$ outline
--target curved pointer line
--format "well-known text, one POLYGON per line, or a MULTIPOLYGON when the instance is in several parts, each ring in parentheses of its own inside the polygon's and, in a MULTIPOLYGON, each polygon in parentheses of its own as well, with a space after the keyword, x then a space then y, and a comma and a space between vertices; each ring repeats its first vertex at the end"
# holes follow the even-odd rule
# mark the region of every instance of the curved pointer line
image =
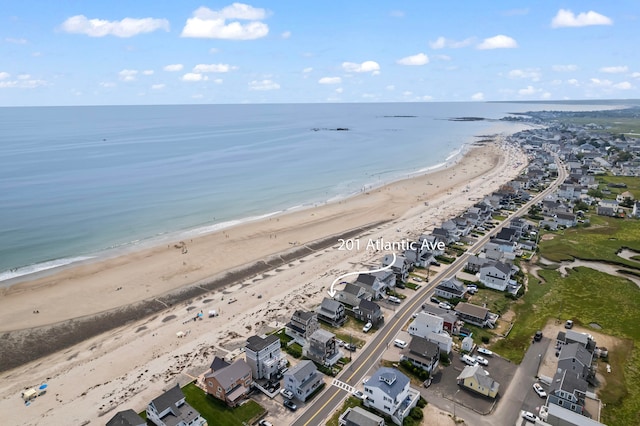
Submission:
POLYGON ((373 270, 361 271, 352 272, 344 274, 336 278, 332 283, 329 291, 328 292, 332 299, 336 292, 334 289, 334 285, 340 280, 345 277, 353 275, 358 275, 362 273, 371 273, 383 271, 391 268, 396 260, 396 254, 392 252, 393 259, 391 263, 387 266, 377 269, 373 270))

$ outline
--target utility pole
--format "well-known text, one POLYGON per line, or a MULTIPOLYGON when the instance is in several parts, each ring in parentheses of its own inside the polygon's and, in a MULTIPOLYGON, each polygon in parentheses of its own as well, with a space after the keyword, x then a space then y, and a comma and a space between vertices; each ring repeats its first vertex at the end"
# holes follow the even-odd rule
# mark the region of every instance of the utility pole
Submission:
POLYGON ((351 365, 352 357, 352 350, 350 349, 353 349, 352 340, 352 335, 350 332, 349 337, 350 337, 349 342, 350 348, 349 352, 350 358, 349 356, 350 363, 351 365))

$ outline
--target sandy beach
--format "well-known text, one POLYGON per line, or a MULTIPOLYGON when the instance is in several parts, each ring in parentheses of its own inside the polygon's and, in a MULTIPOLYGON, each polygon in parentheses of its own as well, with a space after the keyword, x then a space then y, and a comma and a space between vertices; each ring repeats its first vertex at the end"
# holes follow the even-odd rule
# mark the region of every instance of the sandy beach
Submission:
POLYGON ((207 368, 214 354, 223 355, 242 346, 248 336, 284 324, 295 309, 310 309, 321 301, 334 278, 343 273, 378 265, 383 253, 364 250, 338 251, 337 239, 341 234, 394 241, 416 237, 462 211, 518 174, 526 164, 526 157, 515 147, 505 144, 503 134, 494 142, 474 147, 453 166, 425 175, 396 182, 342 201, 284 214, 191 239, 65 270, 3 289, 0 298, 0 331, 8 349, 1 362, 12 362, 10 356, 30 351, 48 353, 35 345, 36 338, 44 345, 57 343, 68 348, 3 372, 0 376, 0 412, 5 413, 7 424, 62 424, 105 423, 119 409, 142 410, 149 400, 178 380, 183 383, 207 368), (26 408, 20 397, 20 390, 45 382, 49 385, 49 392, 26 408), (56 340, 83 321, 94 325, 71 346, 56 340), (212 308, 221 312, 216 318, 205 318, 212 308), (192 321, 199 311, 204 312, 205 320, 192 321), (187 334, 182 338, 175 337, 178 331, 187 334))

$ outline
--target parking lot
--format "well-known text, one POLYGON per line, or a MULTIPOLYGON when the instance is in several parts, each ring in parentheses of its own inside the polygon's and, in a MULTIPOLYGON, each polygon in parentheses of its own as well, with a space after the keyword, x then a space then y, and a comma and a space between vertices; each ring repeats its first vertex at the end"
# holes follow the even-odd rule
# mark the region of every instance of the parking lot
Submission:
MULTIPOLYGON (((250 397, 264 407, 267 413, 263 418, 275 425, 282 425, 293 424, 296 418, 300 415, 300 411, 304 409, 307 404, 294 398, 293 401, 297 407, 296 413, 290 410, 283 405, 284 398, 278 391, 275 397, 270 398, 265 394, 257 390, 255 390, 250 397)), ((308 403, 312 403, 313 399, 306 402, 308 403)), ((325 379, 325 388, 327 385, 325 379)))
POLYGON ((446 367, 439 366, 438 373, 434 374, 431 386, 427 389, 427 393, 434 393, 483 415, 489 414, 493 409, 495 404, 499 402, 502 393, 508 386, 515 373, 517 366, 513 364, 509 361, 496 355, 485 357, 490 364, 483 368, 490 373, 490 376, 500 384, 498 396, 495 400, 484 396, 461 387, 457 383, 457 377, 466 365, 460 359, 460 355, 455 352, 450 353, 451 364, 446 367))

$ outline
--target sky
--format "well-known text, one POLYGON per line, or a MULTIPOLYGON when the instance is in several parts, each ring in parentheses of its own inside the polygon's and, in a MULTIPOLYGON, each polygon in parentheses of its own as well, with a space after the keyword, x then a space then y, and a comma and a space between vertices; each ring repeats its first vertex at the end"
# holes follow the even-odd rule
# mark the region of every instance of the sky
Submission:
POLYGON ((201 0, 160 1, 138 0, 3 0, 0 10, 0 106, 262 103, 505 101, 526 100, 640 99, 640 0, 597 1, 585 0, 503 1, 350 0, 334 1, 279 0, 240 2, 201 0))

